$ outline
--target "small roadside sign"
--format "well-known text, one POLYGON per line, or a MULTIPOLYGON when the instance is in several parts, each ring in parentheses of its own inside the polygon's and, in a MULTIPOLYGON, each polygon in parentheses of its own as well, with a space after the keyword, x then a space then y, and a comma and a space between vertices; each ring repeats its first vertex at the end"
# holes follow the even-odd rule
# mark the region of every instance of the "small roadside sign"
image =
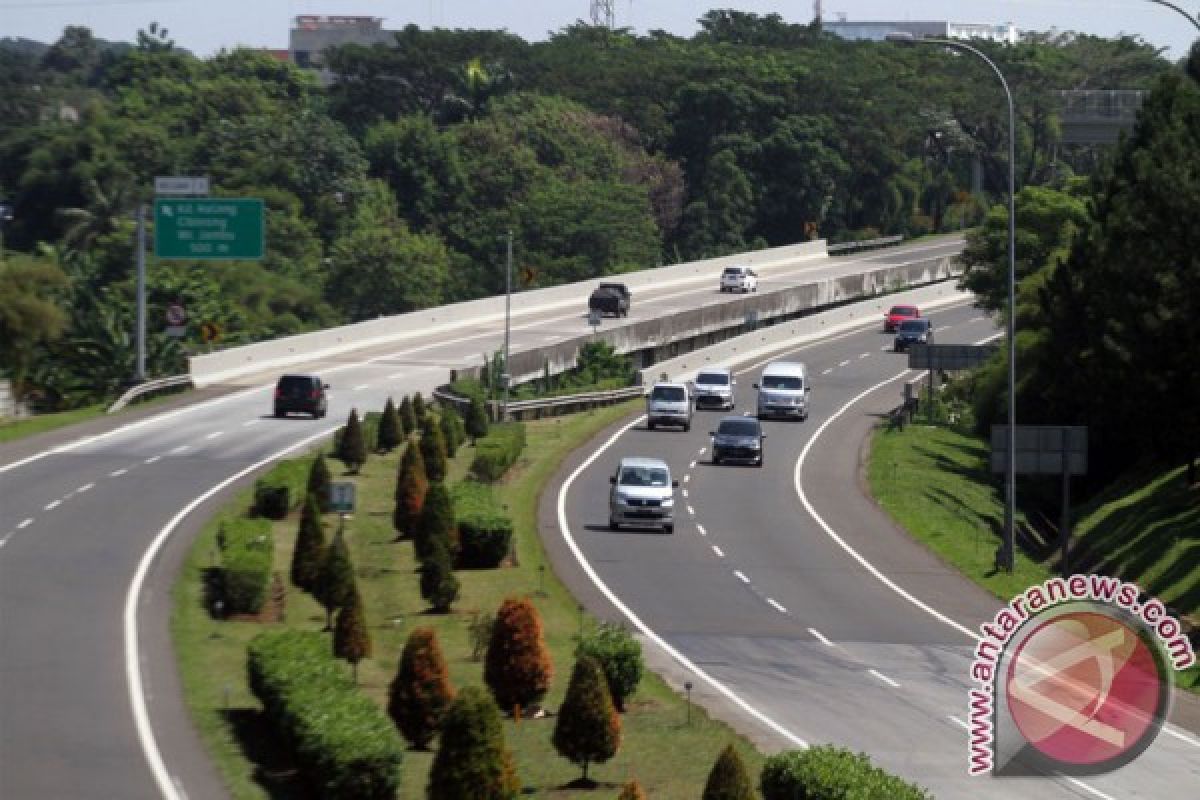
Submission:
POLYGON ((595 329, 601 325, 602 319, 602 313, 597 310, 590 310, 588 316, 588 324, 595 329))
POLYGON ((354 512, 355 500, 355 484, 351 482, 335 482, 330 484, 330 510, 342 514, 348 514, 354 512))
POLYGON ((187 317, 186 311, 183 305, 178 303, 173 303, 168 305, 165 314, 167 325, 173 327, 186 325, 187 317))
POLYGON ((187 325, 168 325, 165 329, 165 335, 176 338, 181 338, 185 336, 187 332, 187 325))
POLYGON ((183 196, 196 195, 203 196, 208 195, 210 191, 209 176, 160 176, 155 178, 155 195, 183 196))
POLYGON ((211 322, 204 322, 200 327, 201 337, 204 342, 214 342, 220 339, 221 332, 221 328, 217 323, 211 322))

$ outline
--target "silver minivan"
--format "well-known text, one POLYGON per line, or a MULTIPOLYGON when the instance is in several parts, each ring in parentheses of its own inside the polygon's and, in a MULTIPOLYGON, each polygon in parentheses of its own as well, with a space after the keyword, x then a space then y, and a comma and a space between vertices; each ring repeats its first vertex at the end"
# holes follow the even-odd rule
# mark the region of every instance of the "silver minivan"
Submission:
POLYGON ((805 365, 798 362, 777 361, 769 364, 765 367, 759 382, 752 385, 758 390, 757 407, 758 418, 777 417, 807 419, 809 412, 809 398, 811 390, 805 365))
POLYGON ((686 384, 671 382, 658 382, 653 385, 647 397, 646 406, 647 426, 651 431, 660 425, 672 425, 681 427, 685 432, 690 430, 693 406, 691 394, 686 384))
POLYGON ((727 368, 709 368, 700 370, 693 381, 696 408, 716 408, 726 410, 732 410, 735 405, 734 388, 736 381, 731 370, 727 368))
POLYGON ((609 529, 616 531, 622 524, 643 527, 656 527, 672 534, 674 527, 674 489, 678 487, 678 481, 671 478, 669 466, 661 459, 638 457, 626 457, 621 459, 614 475, 610 476, 609 529))

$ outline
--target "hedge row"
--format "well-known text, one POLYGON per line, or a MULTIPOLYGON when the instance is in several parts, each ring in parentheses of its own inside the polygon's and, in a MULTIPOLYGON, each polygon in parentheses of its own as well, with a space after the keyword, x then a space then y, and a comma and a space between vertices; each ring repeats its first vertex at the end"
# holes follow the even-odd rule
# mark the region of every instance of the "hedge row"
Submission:
POLYGON ((459 566, 470 568, 492 568, 498 566, 510 552, 513 530, 513 524, 488 485, 468 480, 455 485, 452 492, 456 523, 459 535, 459 566))
POLYGON ((303 498, 311 459, 295 459, 280 462, 264 476, 256 481, 253 514, 272 519, 283 519, 288 512, 298 507, 303 498))
POLYGON ((274 538, 269 520, 260 518, 237 518, 222 521, 217 538, 222 563, 220 588, 227 613, 256 614, 260 612, 267 597, 274 557, 274 538))
POLYGON ((251 688, 262 703, 272 725, 296 755, 301 767, 311 778, 319 797, 370 800, 395 798, 399 784, 403 745, 391 720, 376 703, 356 689, 344 664, 333 657, 328 636, 317 632, 285 631, 260 634, 251 641, 248 651, 248 671, 251 688))
POLYGON ((475 458, 470 468, 471 474, 479 480, 486 482, 496 482, 516 461, 525 446, 525 429, 523 424, 519 422, 492 424, 487 436, 477 441, 475 458))
POLYGON ((931 795, 925 790, 873 765, 866 755, 853 753, 845 749, 824 745, 801 751, 789 751, 770 756, 764 765, 761 775, 761 790, 765 800, 792 800, 799 797, 808 800, 843 800, 847 798, 860 798, 864 800, 931 800, 931 795))

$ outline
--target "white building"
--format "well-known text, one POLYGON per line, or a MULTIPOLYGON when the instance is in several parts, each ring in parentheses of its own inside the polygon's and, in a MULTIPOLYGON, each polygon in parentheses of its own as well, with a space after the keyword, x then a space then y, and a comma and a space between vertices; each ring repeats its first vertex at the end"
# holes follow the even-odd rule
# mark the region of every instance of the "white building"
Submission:
POLYGON ((842 19, 833 21, 822 20, 823 29, 844 39, 857 40, 884 41, 888 33, 901 32, 908 33, 916 37, 928 37, 970 40, 978 39, 1015 44, 1019 41, 1019 33, 1012 23, 1000 25, 943 21, 850 21, 842 19))

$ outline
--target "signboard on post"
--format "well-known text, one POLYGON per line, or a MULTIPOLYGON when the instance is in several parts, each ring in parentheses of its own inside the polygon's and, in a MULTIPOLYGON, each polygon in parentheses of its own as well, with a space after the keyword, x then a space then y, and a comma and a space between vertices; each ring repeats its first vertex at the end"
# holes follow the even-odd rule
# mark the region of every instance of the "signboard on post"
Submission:
POLYGON ((335 482, 330 484, 330 510, 342 514, 348 514, 353 513, 355 504, 355 484, 350 482, 335 482))
MULTIPOLYGON (((1015 433, 1016 461, 1015 466, 1017 474, 1068 475, 1085 475, 1087 470, 1087 426, 1017 425, 1015 433)), ((993 425, 991 431, 991 447, 990 466, 993 473, 1003 474, 1007 472, 1008 442, 1008 425, 993 425)))
POLYGON ((158 198, 155 202, 155 253, 159 259, 240 260, 257 260, 263 258, 265 237, 263 200, 255 198, 218 198, 168 199, 158 198))
POLYGON ((971 369, 985 362, 996 350, 995 346, 981 345, 939 344, 912 344, 908 351, 908 369, 934 369, 952 371, 971 369))
POLYGON ((161 176, 155 178, 155 195, 184 196, 207 196, 210 191, 209 176, 161 176))

